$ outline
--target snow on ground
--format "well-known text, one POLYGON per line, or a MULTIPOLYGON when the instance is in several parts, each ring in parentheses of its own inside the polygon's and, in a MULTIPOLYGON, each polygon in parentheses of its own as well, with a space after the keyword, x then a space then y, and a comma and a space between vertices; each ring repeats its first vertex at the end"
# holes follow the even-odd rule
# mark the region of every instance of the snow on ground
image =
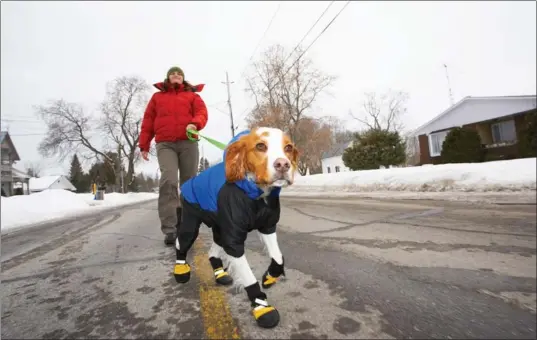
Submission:
POLYGON ((29 195, 24 195, 8 197, 1 197, 1 229, 2 233, 12 229, 75 216, 87 214, 114 207, 118 207, 134 203, 156 199, 159 194, 151 193, 128 193, 126 194, 114 193, 105 194, 104 200, 100 201, 93 200, 93 195, 89 193, 78 194, 68 191, 60 189, 52 189, 29 195))
POLYGON ((464 199, 464 196, 479 197, 491 196, 508 192, 525 192, 521 194, 535 203, 536 178, 537 174, 536 157, 523 159, 477 163, 449 164, 359 171, 299 176, 293 185, 282 192, 282 196, 307 196, 356 197, 425 198, 431 199, 447 196, 440 193, 449 193, 452 199, 464 199))

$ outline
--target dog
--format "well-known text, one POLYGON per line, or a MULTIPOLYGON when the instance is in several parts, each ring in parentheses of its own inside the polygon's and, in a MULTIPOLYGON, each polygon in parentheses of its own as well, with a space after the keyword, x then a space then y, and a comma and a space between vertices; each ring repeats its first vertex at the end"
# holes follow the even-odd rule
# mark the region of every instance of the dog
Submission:
POLYGON ((197 237, 202 222, 212 229, 213 242, 208 254, 217 285, 232 285, 234 277, 237 285, 244 287, 251 304, 253 317, 260 327, 271 328, 276 326, 280 321, 279 311, 268 303, 267 296, 261 289, 258 281, 254 275, 245 256, 245 241, 249 232, 257 230, 271 260, 270 264, 262 277, 262 287, 266 289, 272 286, 284 275, 284 260, 277 241, 276 226, 280 218, 280 202, 279 197, 281 189, 293 184, 299 153, 297 149, 288 136, 280 129, 264 127, 243 131, 231 140, 224 151, 224 161, 209 168, 184 183, 181 187, 182 219, 177 231, 176 248, 176 262, 174 266, 174 277, 179 284, 189 282, 191 269, 187 261, 187 254, 197 237))

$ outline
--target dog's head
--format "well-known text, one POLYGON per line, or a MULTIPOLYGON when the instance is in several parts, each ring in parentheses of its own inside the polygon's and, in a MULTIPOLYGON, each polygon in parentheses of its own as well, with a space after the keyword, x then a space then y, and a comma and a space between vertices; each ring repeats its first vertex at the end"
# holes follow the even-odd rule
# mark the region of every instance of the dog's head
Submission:
POLYGON ((290 185, 294 182, 294 175, 297 168, 298 155, 298 151, 288 136, 281 129, 262 127, 250 131, 242 135, 235 141, 229 144, 226 149, 225 158, 226 179, 231 182, 235 182, 247 178, 252 178, 259 186, 267 186, 284 187, 290 185))

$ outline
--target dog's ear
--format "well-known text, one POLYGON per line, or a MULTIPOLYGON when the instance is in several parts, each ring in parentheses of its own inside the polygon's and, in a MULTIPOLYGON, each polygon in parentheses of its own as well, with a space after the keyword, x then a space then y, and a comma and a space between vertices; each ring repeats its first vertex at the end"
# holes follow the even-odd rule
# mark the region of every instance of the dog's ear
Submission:
POLYGON ((235 182, 244 179, 246 175, 246 145, 244 140, 239 139, 239 140, 229 145, 227 148, 225 160, 225 168, 226 180, 230 182, 235 182))
POLYGON ((291 157, 291 162, 293 166, 294 164, 295 169, 296 169, 298 165, 298 161, 300 156, 300 153, 296 146, 292 148, 293 149, 291 157))

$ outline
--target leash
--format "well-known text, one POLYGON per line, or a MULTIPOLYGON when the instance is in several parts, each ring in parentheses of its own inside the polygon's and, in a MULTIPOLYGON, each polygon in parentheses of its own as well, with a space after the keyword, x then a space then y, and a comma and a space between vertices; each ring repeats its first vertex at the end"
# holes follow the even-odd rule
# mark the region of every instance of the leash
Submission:
POLYGON ((225 150, 225 149, 227 145, 211 138, 201 135, 198 131, 191 129, 187 129, 187 136, 190 141, 199 142, 201 138, 205 139, 208 142, 221 150, 225 150), (194 138, 193 135, 197 135, 199 139, 194 138))

